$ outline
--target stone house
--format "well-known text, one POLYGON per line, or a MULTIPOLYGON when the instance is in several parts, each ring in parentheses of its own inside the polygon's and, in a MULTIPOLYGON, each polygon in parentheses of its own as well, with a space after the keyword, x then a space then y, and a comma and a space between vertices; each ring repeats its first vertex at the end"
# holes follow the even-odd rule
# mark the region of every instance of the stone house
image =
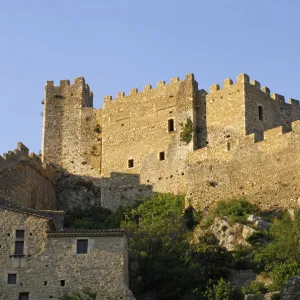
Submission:
POLYGON ((61 213, 37 211, 25 209, 6 207, 1 206, 0 212, 0 300, 31 300, 58 299, 64 294, 77 291, 83 288, 88 288, 92 291, 97 293, 97 299, 134 299, 128 287, 127 237, 122 229, 99 230, 62 230, 61 213))

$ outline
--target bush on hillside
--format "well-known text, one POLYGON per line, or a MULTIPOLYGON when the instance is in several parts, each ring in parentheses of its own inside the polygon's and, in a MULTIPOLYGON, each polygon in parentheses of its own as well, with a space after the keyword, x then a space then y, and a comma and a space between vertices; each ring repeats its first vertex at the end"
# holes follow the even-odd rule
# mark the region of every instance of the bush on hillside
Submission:
POLYGON ((264 283, 263 283, 259 281, 254 280, 244 285, 241 290, 243 294, 243 295, 252 294, 256 295, 260 294, 264 294, 267 292, 267 288, 265 287, 264 283))
POLYGON ((208 285, 204 294, 205 299, 210 300, 232 300, 234 297, 234 290, 229 282, 225 281, 222 277, 221 279, 216 282, 218 283, 214 283, 212 282, 214 281, 210 280, 208 285))
POLYGON ((266 245, 255 251, 255 255, 254 259, 257 264, 262 268, 267 271, 271 271, 275 265, 282 263, 291 263, 295 262, 300 264, 300 211, 295 211, 294 220, 293 221, 288 213, 283 214, 283 216, 272 224, 270 231, 270 242, 266 245))
POLYGON ((256 213, 258 210, 257 206, 248 202, 246 198, 233 198, 235 199, 226 200, 222 200, 218 202, 217 203, 213 210, 211 214, 213 218, 218 217, 227 217, 229 222, 233 223, 236 222, 243 223, 247 222, 247 219, 248 215, 256 213))
POLYGON ((292 277, 299 276, 300 274, 300 264, 296 262, 293 262, 289 263, 281 263, 277 265, 274 266, 271 272, 272 285, 270 287, 270 291, 276 291, 281 289, 288 279, 292 277))

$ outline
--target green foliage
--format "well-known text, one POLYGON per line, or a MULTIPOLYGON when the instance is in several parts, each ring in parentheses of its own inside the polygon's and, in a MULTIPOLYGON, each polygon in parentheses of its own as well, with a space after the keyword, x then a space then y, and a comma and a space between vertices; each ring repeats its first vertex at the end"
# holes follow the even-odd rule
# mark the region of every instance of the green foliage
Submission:
POLYGON ((246 198, 232 198, 234 199, 227 200, 223 200, 218 202, 213 210, 212 215, 214 217, 227 217, 229 222, 233 222, 231 223, 238 222, 245 223, 248 215, 257 212, 258 208, 253 204, 249 203, 246 198))
POLYGON ((96 294, 98 293, 93 293, 89 288, 85 288, 81 290, 73 293, 64 294, 63 296, 58 299, 60 300, 96 300, 96 294))
POLYGON ((201 213, 196 211, 190 204, 184 211, 184 216, 186 227, 191 230, 193 230, 194 229, 196 225, 198 225, 202 217, 202 215, 201 213))
POLYGON ((187 120, 185 124, 183 126, 182 122, 180 125, 183 127, 181 133, 180 132, 180 137, 181 141, 185 142, 187 145, 192 139, 193 127, 193 123, 191 119, 192 118, 187 118, 187 120))
POLYGON ((236 269, 244 270, 247 269, 251 269, 255 270, 256 268, 256 266, 253 261, 253 254, 252 256, 253 249, 250 248, 242 245, 238 245, 237 244, 236 249, 232 254, 233 258, 233 267, 236 269))
POLYGON ((247 236, 246 241, 252 245, 253 246, 259 246, 268 243, 270 241, 270 237, 267 233, 259 231, 258 231, 256 232, 255 232, 248 237, 247 236))
POLYGON ((114 214, 108 209, 102 207, 98 205, 92 205, 84 209, 77 207, 67 212, 66 211, 64 225, 66 228, 89 229, 100 229, 115 228, 119 228, 121 221, 123 218, 123 213, 124 209, 122 207, 118 209, 114 214))
POLYGON ((208 285, 204 294, 205 299, 210 300, 232 300, 234 296, 234 290, 229 282, 225 281, 222 277, 221 279, 217 281, 218 282, 214 284, 212 280, 210 280, 208 285))
POLYGON ((254 261, 267 271, 271 271, 276 264, 296 262, 300 265, 300 212, 296 210, 294 220, 291 219, 288 213, 286 213, 270 227, 270 237, 271 241, 265 246, 255 252, 254 261))
POLYGON ((125 220, 120 224, 127 230, 129 237, 129 253, 130 259, 138 262, 140 268, 138 276, 141 279, 137 281, 132 281, 131 288, 137 298, 144 293, 151 291, 161 299, 182 299, 185 295, 189 299, 199 299, 209 278, 218 279, 222 275, 226 276, 226 264, 230 261, 225 250, 220 248, 215 237, 211 235, 205 235, 193 246, 190 242, 192 233, 189 228, 193 227, 195 220, 190 221, 190 214, 184 213, 184 197, 167 194, 158 194, 153 196, 149 199, 146 199, 138 205, 125 212, 125 220))
POLYGON ((271 272, 272 284, 270 288, 270 290, 275 291, 280 290, 287 280, 292 277, 299 276, 300 274, 300 264, 297 262, 293 262, 289 263, 281 263, 277 265, 275 265, 271 272))
POLYGON ((260 294, 265 294, 267 291, 267 289, 263 283, 259 281, 254 280, 249 283, 244 285, 241 290, 244 295, 251 294, 257 295, 260 294))

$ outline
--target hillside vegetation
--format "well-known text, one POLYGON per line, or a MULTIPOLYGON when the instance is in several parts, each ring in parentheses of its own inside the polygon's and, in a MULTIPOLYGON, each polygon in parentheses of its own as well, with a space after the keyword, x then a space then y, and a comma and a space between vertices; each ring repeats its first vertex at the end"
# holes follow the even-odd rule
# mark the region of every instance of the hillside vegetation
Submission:
POLYGON ((243 294, 257 294, 279 290, 289 277, 300 275, 300 212, 295 210, 293 216, 286 212, 270 212, 260 211, 255 205, 251 204, 245 198, 221 201, 208 213, 197 212, 190 206, 184 209, 184 197, 167 194, 156 194, 150 198, 142 199, 132 206, 120 209, 114 213, 100 207, 91 207, 85 210, 76 209, 67 213, 65 227, 99 229, 120 227, 126 229, 129 241, 130 288, 137 299, 186 299, 195 300, 206 299, 210 300, 219 299, 243 299, 243 294), (251 247, 239 247, 233 252, 220 247, 218 239, 207 230, 215 218, 225 218, 231 223, 241 223, 250 225, 247 217, 254 214, 271 222, 270 230, 264 231, 257 229, 247 240, 251 247), (231 270, 251 269, 258 274, 262 274, 266 281, 251 281, 238 291, 233 289, 228 280, 231 270), (195 242, 194 228, 203 228, 203 232, 195 242))

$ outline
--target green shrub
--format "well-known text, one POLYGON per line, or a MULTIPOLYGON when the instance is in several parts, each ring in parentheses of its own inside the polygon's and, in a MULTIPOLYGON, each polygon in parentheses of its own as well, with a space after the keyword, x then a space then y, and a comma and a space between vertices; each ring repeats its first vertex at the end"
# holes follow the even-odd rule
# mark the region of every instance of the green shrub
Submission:
POLYGON ((234 290, 229 282, 225 281, 222 277, 217 283, 213 284, 212 280, 209 283, 204 294, 205 299, 210 300, 232 300, 234 296, 234 290))
POLYGON ((79 207, 76 207, 71 210, 66 212, 64 221, 64 225, 66 228, 89 229, 100 229, 119 228, 122 220, 125 219, 123 215, 125 210, 122 206, 114 213, 108 209, 102 207, 98 205, 92 205, 87 208, 83 209, 79 207))
POLYGON ((263 232, 259 231, 255 232, 254 231, 251 235, 246 238, 246 241, 252 245, 253 246, 260 246, 265 244, 269 242, 270 240, 270 239, 269 235, 263 232))
POLYGON ((267 291, 267 289, 263 283, 259 281, 254 280, 249 283, 244 285, 241 290, 244 295, 251 294, 257 295, 260 294, 265 294, 267 291))
POLYGON ((271 271, 276 264, 287 263, 296 263, 300 264, 300 211, 295 212, 294 220, 291 220, 290 215, 286 213, 278 220, 271 225, 269 237, 270 237, 270 242, 266 245, 255 251, 254 255, 254 259, 257 264, 262 268, 267 271, 271 271))
POLYGON ((180 132, 180 137, 181 141, 185 142, 187 145, 192 139, 193 127, 193 123, 191 119, 192 118, 187 118, 187 120, 185 124, 181 123, 180 125, 183 127, 181 133, 180 132))
POLYGON ((218 202, 213 210, 212 215, 215 217, 227 217, 229 222, 240 222, 244 223, 247 222, 247 217, 249 214, 253 214, 258 211, 258 209, 255 205, 248 202, 246 198, 236 198, 228 200, 223 200, 218 202))
POLYGON ((202 215, 199 211, 198 213, 190 204, 184 211, 184 215, 185 223, 188 229, 192 230, 194 229, 196 225, 198 225, 202 217, 202 215))
POLYGON ((272 291, 276 291, 281 289, 288 279, 292 277, 299 276, 300 274, 300 264, 296 262, 291 262, 293 263, 282 263, 274 266, 274 267, 271 272, 272 285, 270 286, 270 290, 272 291))

